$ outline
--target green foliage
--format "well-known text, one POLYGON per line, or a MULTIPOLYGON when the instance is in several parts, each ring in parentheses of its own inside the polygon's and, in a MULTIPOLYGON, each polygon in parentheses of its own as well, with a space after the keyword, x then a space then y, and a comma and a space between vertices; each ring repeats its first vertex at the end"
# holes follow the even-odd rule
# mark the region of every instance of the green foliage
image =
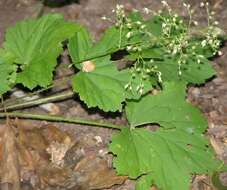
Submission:
POLYGON ((197 131, 202 133, 206 128, 207 124, 204 118, 198 109, 194 107, 189 103, 186 102, 185 99, 186 96, 185 89, 186 88, 185 83, 181 82, 176 83, 173 82, 164 84, 164 89, 156 95, 148 95, 144 97, 139 101, 132 101, 127 103, 126 109, 126 113, 129 123, 133 127, 150 123, 156 123, 160 124, 163 128, 180 128, 189 132, 197 131))
POLYGON ((15 81, 16 77, 16 66, 11 63, 7 62, 3 59, 0 59, 0 79, 1 83, 0 88, 0 95, 4 94, 6 92, 11 89, 11 83, 12 85, 15 81))
POLYGON ((17 73, 16 83, 22 83, 26 87, 32 89, 38 86, 45 87, 51 83, 53 75, 52 73, 57 63, 56 60, 62 51, 62 42, 73 35, 79 29, 78 25, 69 22, 65 22, 62 16, 57 14, 51 14, 43 17, 39 19, 31 19, 27 20, 17 23, 15 27, 8 29, 6 33, 6 40, 4 44, 4 48, 6 52, 10 52, 15 58, 14 63, 18 65, 21 71, 17 73))
POLYGON ((74 91, 78 92, 80 96, 81 100, 85 101, 88 107, 95 107, 97 106, 105 111, 114 111, 121 110, 123 104, 121 104, 124 100, 124 84, 119 80, 118 76, 120 72, 117 70, 115 65, 109 60, 109 56, 102 58, 98 58, 93 61, 95 65, 95 70, 91 72, 85 72, 81 71, 77 74, 75 76, 73 80, 73 87, 74 91))
POLYGON ((177 59, 175 58, 167 58, 161 61, 157 61, 152 63, 149 63, 154 66, 162 73, 162 77, 163 81, 177 81, 182 80, 192 84, 202 84, 208 79, 212 77, 216 74, 212 66, 209 61, 205 58, 201 58, 201 63, 198 64, 197 62, 198 61, 193 58, 189 58, 187 59, 187 63, 181 66, 182 75, 177 74, 179 69, 177 63, 176 65, 177 59))
MULTIPOLYGON (((173 12, 167 4, 163 1, 166 11, 154 13, 155 15, 145 21, 139 11, 134 11, 127 16, 121 4, 116 6, 116 20, 104 18, 115 22, 114 26, 108 28, 100 40, 94 44, 89 32, 80 25, 64 21, 61 15, 51 14, 38 19, 31 19, 20 22, 14 27, 7 30, 5 43, 0 51, 0 96, 11 89, 16 83, 21 83, 30 89, 37 87, 46 87, 52 82, 53 72, 56 66, 56 60, 62 51, 62 42, 69 39, 68 48, 75 69, 75 73, 72 80, 72 89, 88 107, 97 107, 105 112, 112 111, 125 112, 129 125, 113 136, 110 149, 115 156, 114 165, 119 175, 127 175, 132 179, 138 180, 136 190, 148 190, 152 184, 163 190, 188 190, 192 174, 209 174, 220 169, 221 163, 213 158, 215 157, 204 134, 207 127, 207 123, 200 110, 191 105, 186 99, 188 84, 202 84, 216 74, 208 59, 219 53, 219 48, 221 43, 218 38, 218 33, 213 21, 209 21, 207 29, 198 31, 199 35, 192 36, 191 19, 188 24, 179 16, 173 12), (111 54, 124 52, 123 56, 118 59, 128 63, 118 70, 117 61, 111 60, 111 54), (159 129, 152 131, 144 128, 146 124, 158 124, 159 129)), ((191 14, 190 6, 186 5, 187 11, 191 14)))
POLYGON ((188 190, 189 188, 190 176, 195 173, 199 174, 206 173, 210 173, 221 165, 219 162, 214 160, 214 156, 212 150, 208 147, 209 143, 200 133, 192 134, 180 129, 175 129, 167 130, 159 129, 158 131, 152 132, 146 129, 135 129, 123 128, 120 133, 115 134, 112 138, 112 142, 109 149, 117 156, 114 160, 114 165, 120 175, 127 175, 132 178, 135 179, 143 175, 149 174, 148 177, 138 184, 138 190, 149 190, 147 183, 154 182, 160 189, 173 190, 188 190))

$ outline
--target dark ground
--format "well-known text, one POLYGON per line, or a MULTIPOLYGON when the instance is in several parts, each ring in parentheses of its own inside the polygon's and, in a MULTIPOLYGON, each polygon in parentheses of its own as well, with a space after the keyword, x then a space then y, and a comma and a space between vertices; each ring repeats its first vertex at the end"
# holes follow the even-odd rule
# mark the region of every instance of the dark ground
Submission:
MULTIPOLYGON (((223 56, 214 59, 213 64, 217 71, 217 77, 203 86, 190 88, 188 99, 201 109, 206 116, 209 122, 209 127, 208 134, 211 142, 219 158, 227 162, 227 46, 222 48, 223 56)), ((124 4, 127 10, 131 10, 135 8, 140 10, 144 7, 155 9, 159 9, 161 6, 159 0, 89 0, 81 0, 79 4, 72 4, 57 8, 45 7, 44 12, 59 12, 65 15, 65 18, 71 20, 79 22, 86 26, 96 39, 99 37, 108 25, 109 24, 101 20, 102 15, 111 15, 111 10, 115 7, 116 3, 124 4)), ((4 38, 4 33, 7 28, 23 18, 28 18, 34 16, 38 13, 40 5, 36 0, 0 0, 0 43, 2 43, 4 38)), ((69 131, 74 135, 76 139, 86 139, 87 145, 90 149, 94 149, 99 154, 107 153, 107 144, 110 140, 111 130, 108 129, 92 128, 93 127, 56 123, 61 129, 69 131), (103 142, 99 145, 95 145, 95 136, 100 136, 103 142)), ((114 123, 123 124, 126 122, 119 116, 111 115, 111 116, 101 113, 95 113, 95 110, 87 110, 85 106, 76 97, 75 100, 69 100, 56 104, 59 109, 61 114, 68 116, 77 116, 87 118, 108 120, 114 123)), ((213 0, 211 2, 213 7, 218 14, 216 15, 222 29, 227 33, 227 1, 213 0)), ((203 177, 199 176, 193 182, 193 190, 209 190, 211 188, 203 182, 203 177)), ((176 12, 182 15, 186 15, 183 10, 181 0, 169 0, 168 2, 176 12)), ((191 0, 190 3, 197 12, 197 20, 203 22, 205 21, 205 16, 199 9, 199 2, 195 0, 191 0)), ((127 180, 124 185, 113 187, 112 190, 133 190, 133 182, 127 180)), ((47 113, 39 108, 30 109, 37 113, 47 113)), ((67 63, 68 61, 67 57, 63 55, 61 59, 62 63, 67 63)), ((71 71, 62 70, 57 72, 59 76, 63 75, 67 72, 71 71)), ((223 181, 227 182, 227 178, 223 181)), ((208 180, 204 177, 205 181, 208 180)))

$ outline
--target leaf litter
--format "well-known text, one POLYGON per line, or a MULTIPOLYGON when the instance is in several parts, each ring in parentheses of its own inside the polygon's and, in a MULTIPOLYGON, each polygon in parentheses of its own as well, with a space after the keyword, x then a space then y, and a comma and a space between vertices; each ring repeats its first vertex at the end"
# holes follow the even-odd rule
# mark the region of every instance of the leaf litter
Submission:
POLYGON ((46 125, 39 127, 34 126, 31 124, 17 119, 12 121, 8 121, 7 124, 0 126, 0 177, 1 181, 0 186, 2 190, 39 189, 68 189, 83 190, 102 189, 111 187, 116 184, 121 184, 128 178, 124 176, 117 176, 115 171, 109 165, 107 160, 103 157, 98 156, 92 149, 85 153, 85 152, 81 150, 84 142, 74 141, 67 132, 62 131, 53 125, 46 125))

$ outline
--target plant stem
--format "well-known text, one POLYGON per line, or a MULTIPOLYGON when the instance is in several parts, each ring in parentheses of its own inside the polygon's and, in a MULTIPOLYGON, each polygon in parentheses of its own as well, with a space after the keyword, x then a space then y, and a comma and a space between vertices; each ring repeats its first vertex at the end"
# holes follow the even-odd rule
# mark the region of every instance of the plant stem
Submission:
POLYGON ((26 113, 16 112, 3 112, 5 113, 0 113, 0 117, 4 118, 5 117, 16 117, 20 118, 38 120, 42 120, 58 122, 62 122, 78 124, 94 126, 95 127, 99 127, 110 128, 120 130, 123 126, 113 124, 109 123, 106 123, 98 121, 87 120, 80 118, 75 118, 71 117, 69 118, 58 116, 45 115, 35 114, 26 113))
MULTIPOLYGON (((3 103, 1 104, 3 105, 8 105, 6 106, 17 104, 20 102, 21 102, 28 97, 31 97, 37 95, 50 89, 54 87, 60 86, 61 85, 65 85, 72 77, 72 75, 68 75, 66 76, 65 76, 61 78, 54 80, 52 85, 49 86, 33 92, 27 93, 26 95, 19 97, 15 97, 15 98, 13 97, 6 100, 5 99, 3 103)), ((70 88, 68 88, 63 89, 66 90, 70 88)), ((1 108, 0 110, 1 112, 1 108)))
POLYGON ((35 106, 46 103, 62 100, 69 98, 70 98, 74 95, 73 91, 69 90, 71 91, 67 91, 56 95, 48 96, 50 97, 41 98, 34 100, 29 101, 16 104, 10 105, 6 105, 0 108, 0 111, 9 110, 13 110, 35 106))

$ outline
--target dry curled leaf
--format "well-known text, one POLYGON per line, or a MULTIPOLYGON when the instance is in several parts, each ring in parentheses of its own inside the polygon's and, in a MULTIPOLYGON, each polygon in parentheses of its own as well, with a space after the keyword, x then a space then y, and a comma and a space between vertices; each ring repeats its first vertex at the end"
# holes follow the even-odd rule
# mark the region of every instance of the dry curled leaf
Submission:
POLYGON ((84 61, 82 64, 82 71, 85 72, 92 72, 95 68, 95 63, 91 61, 84 61))

